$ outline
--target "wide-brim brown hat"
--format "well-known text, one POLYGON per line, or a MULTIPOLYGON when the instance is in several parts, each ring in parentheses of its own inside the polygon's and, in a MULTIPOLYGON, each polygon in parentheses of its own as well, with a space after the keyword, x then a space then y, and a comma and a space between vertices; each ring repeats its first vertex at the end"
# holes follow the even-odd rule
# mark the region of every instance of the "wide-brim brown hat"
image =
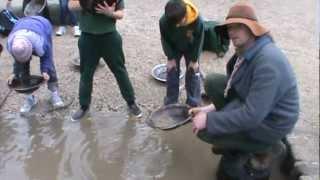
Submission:
POLYGON ((246 1, 242 1, 237 3, 231 7, 225 21, 221 24, 215 27, 215 31, 223 36, 228 37, 227 28, 227 24, 240 23, 246 25, 251 31, 254 35, 258 37, 263 35, 270 31, 269 30, 259 23, 254 9, 253 5, 246 1))

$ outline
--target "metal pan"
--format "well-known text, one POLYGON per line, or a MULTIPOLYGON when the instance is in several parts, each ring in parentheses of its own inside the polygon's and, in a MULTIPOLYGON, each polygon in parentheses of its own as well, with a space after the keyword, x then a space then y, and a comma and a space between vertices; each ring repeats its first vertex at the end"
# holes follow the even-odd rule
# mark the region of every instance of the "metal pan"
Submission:
POLYGON ((163 130, 171 130, 176 128, 189 122, 192 118, 193 117, 188 115, 189 106, 188 105, 176 104, 170 104, 172 105, 168 105, 164 106, 157 110, 151 113, 151 114, 146 121, 149 126, 153 128, 157 128, 163 130))
POLYGON ((19 93, 27 94, 31 94, 32 93, 36 90, 44 83, 44 79, 42 76, 36 75, 30 75, 30 76, 17 79, 18 78, 13 79, 12 83, 7 85, 12 89, 19 93))
POLYGON ((26 16, 30 16, 41 15, 44 9, 47 4, 47 0, 31 0, 26 6, 24 10, 24 15, 26 16))
MULTIPOLYGON (((159 64, 157 65, 152 69, 151 74, 153 78, 157 80, 162 82, 166 82, 167 74, 167 69, 166 64, 159 64)), ((185 70, 180 69, 180 77, 178 78, 182 79, 185 75, 185 70)))

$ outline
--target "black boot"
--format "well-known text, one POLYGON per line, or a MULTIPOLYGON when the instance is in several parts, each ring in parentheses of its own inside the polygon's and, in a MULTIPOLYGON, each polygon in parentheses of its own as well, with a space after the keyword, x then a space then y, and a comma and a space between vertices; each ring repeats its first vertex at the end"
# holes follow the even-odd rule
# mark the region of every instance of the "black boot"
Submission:
POLYGON ((247 162, 249 157, 248 154, 237 152, 234 151, 234 152, 225 153, 222 157, 220 161, 217 173, 217 179, 220 180, 252 180, 254 179, 249 179, 246 172, 244 168, 245 163, 247 162))

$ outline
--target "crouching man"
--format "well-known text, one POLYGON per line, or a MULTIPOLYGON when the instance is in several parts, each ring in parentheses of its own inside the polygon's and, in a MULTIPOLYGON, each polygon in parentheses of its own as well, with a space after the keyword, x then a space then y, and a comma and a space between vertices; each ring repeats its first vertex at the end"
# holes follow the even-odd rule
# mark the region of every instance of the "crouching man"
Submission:
POLYGON ((270 36, 268 30, 258 22, 254 9, 251 5, 245 2, 241 2, 232 6, 224 23, 220 26, 216 26, 216 31, 230 38, 236 50, 235 54, 229 61, 227 65, 227 75, 217 74, 213 74, 208 76, 205 81, 205 88, 206 94, 213 103, 208 106, 191 109, 189 113, 194 114, 193 121, 193 129, 196 134, 202 140, 213 145, 213 152, 223 154, 218 175, 218 179, 225 179, 220 176, 225 176, 230 179, 245 180, 267 180, 270 175, 270 166, 272 161, 278 153, 285 152, 286 148, 282 142, 288 133, 292 131, 298 119, 299 111, 299 101, 297 83, 294 73, 286 57, 276 45, 270 36))

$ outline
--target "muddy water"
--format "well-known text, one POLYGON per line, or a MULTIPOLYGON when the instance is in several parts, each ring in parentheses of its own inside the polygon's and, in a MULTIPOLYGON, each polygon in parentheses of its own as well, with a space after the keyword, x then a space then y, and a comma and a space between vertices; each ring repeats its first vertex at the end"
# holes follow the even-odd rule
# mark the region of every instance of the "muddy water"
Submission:
POLYGON ((210 146, 200 141, 191 133, 190 124, 172 131, 164 132, 152 129, 136 119, 131 119, 121 113, 94 113, 95 115, 79 123, 73 123, 67 119, 70 117, 57 114, 55 118, 45 117, 36 114, 24 117, 14 114, 0 114, 0 180, 116 180, 151 180, 155 179, 168 180, 213 180, 219 158, 210 154, 210 146))

